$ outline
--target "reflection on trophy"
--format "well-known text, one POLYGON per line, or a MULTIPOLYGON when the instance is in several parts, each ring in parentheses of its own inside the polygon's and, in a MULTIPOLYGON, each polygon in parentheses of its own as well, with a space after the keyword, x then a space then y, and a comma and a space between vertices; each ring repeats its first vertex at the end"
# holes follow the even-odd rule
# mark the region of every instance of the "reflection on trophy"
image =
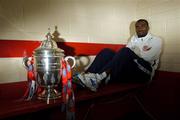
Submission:
POLYGON ((39 86, 44 88, 44 91, 40 94, 38 96, 39 99, 44 99, 46 100, 59 98, 61 95, 61 76, 60 72, 61 66, 61 60, 64 59, 66 60, 69 57, 69 58, 73 59, 74 64, 73 67, 75 64, 75 60, 71 55, 70 58, 68 55, 65 59, 64 56, 64 50, 58 48, 56 42, 53 40, 52 39, 50 32, 46 35, 47 39, 43 41, 39 47, 33 51, 34 63, 34 69, 36 77, 36 81, 38 82, 39 86))

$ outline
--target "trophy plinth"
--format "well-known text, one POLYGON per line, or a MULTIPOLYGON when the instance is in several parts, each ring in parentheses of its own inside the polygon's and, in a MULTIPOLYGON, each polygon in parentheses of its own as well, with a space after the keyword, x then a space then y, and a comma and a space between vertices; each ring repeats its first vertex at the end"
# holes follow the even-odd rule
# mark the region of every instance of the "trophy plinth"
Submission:
POLYGON ((38 99, 44 99, 42 100, 51 99, 56 99, 61 97, 61 92, 57 91, 54 87, 50 86, 46 86, 45 85, 44 90, 41 94, 38 95, 38 99))

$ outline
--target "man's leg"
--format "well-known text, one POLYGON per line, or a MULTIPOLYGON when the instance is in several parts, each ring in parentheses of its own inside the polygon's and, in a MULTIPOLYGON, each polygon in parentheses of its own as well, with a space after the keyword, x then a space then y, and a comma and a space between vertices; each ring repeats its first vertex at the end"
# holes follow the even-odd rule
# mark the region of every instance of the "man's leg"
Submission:
POLYGON ((109 62, 111 61, 115 54, 115 52, 110 49, 106 48, 102 50, 96 55, 96 56, 93 62, 90 66, 86 71, 86 72, 95 73, 100 73, 104 72, 104 70, 108 67, 106 67, 109 62))
POLYGON ((107 77, 107 75, 106 71, 110 71, 110 82, 130 83, 141 83, 146 82, 150 79, 150 75, 146 73, 139 68, 139 65, 143 66, 144 68, 149 70, 151 72, 152 70, 150 64, 139 57, 132 51, 128 48, 122 48, 122 49, 118 51, 115 55, 111 56, 109 60, 106 62, 102 61, 104 60, 103 57, 108 58, 105 56, 97 56, 97 57, 91 67, 87 72, 93 72, 82 75, 80 75, 78 76, 83 84, 87 87, 91 89, 92 91, 96 91, 100 82, 102 82, 103 79, 107 77), (96 73, 98 72, 99 74, 96 73))
POLYGON ((152 70, 150 64, 138 56, 131 50, 128 48, 123 48, 119 51, 118 51, 114 57, 111 62, 113 63, 111 71, 111 82, 124 82, 129 83, 127 82, 138 83, 147 82, 148 79, 150 79, 150 75, 141 70, 139 66, 140 65, 151 72, 152 70))

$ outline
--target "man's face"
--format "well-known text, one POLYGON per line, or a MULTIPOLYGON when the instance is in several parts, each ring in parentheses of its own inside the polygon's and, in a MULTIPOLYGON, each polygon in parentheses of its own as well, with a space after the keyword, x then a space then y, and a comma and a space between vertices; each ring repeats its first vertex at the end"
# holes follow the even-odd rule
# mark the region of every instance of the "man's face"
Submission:
POLYGON ((137 36, 139 37, 143 37, 147 35, 149 28, 149 27, 146 22, 142 21, 140 21, 135 24, 136 32, 137 36))

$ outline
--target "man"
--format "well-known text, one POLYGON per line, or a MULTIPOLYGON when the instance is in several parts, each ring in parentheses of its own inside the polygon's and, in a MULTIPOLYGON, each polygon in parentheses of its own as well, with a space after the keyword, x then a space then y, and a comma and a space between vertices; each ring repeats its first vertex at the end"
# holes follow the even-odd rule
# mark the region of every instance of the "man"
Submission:
POLYGON ((136 35, 133 36, 126 46, 115 53, 115 52, 109 49, 104 49, 98 54, 97 55, 95 59, 91 65, 85 72, 80 74, 77 76, 83 85, 95 92, 100 84, 100 83, 105 82, 105 83, 110 82, 131 83, 146 83, 150 81, 154 75, 154 71, 157 69, 159 61, 161 50, 162 42, 161 44, 161 39, 157 37, 150 34, 149 31, 149 25, 147 20, 143 19, 140 19, 136 22, 135 27, 136 31, 136 35))

